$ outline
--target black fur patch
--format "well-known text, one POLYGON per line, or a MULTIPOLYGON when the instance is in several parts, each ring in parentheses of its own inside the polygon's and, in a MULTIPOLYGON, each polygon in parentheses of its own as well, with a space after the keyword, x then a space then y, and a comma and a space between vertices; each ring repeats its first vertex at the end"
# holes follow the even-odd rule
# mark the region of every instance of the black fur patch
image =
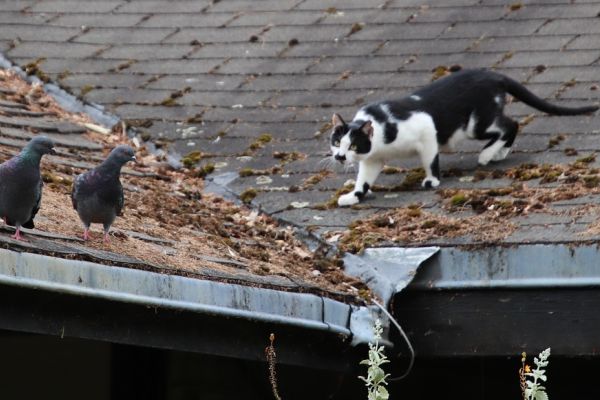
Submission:
POLYGON ((419 103, 409 98, 405 98, 398 100, 390 101, 387 103, 388 109, 390 113, 395 119, 400 120, 406 120, 410 118, 412 111, 418 111, 419 103))
POLYGON ((431 166, 432 173, 438 180, 440 177, 439 157, 439 154, 437 154, 432 162, 430 168, 431 166))
POLYGON ((346 133, 348 129, 348 125, 340 125, 335 128, 331 136, 331 145, 335 147, 339 147, 339 145, 336 146, 335 142, 339 142, 346 133))
POLYGON ((387 143, 392 143, 396 138, 398 133, 396 124, 388 122, 386 122, 384 128, 384 143, 389 144, 387 143))
POLYGON ((378 104, 372 104, 364 108, 365 113, 371 115, 374 119, 376 121, 379 123, 383 123, 388 120, 388 115, 382 110, 380 105, 378 104))
POLYGON ((350 129, 350 138, 351 146, 356 146, 356 153, 361 154, 365 154, 370 152, 371 148, 371 141, 367 134, 363 132, 361 128, 356 129, 350 129))
POLYGON ((516 136, 517 135, 519 126, 517 122, 507 117, 506 117, 504 121, 505 128, 505 132, 502 138, 502 139, 506 141, 505 147, 510 147, 512 146, 516 136))
POLYGON ((355 191, 354 194, 358 199, 362 201, 368 192, 370 188, 370 186, 369 184, 365 182, 363 185, 363 191, 355 191))

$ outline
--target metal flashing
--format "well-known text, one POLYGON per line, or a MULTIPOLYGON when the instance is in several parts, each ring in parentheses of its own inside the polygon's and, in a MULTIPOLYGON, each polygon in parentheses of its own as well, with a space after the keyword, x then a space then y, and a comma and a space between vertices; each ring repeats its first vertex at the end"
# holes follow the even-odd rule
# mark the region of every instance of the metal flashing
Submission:
POLYGON ((189 311, 229 318, 242 318, 255 321, 294 326, 298 328, 329 332, 339 335, 351 337, 350 319, 353 308, 347 304, 310 294, 287 292, 162 274, 132 269, 102 265, 84 261, 70 260, 0 249, 0 284, 38 289, 75 295, 92 297, 112 301, 189 311))
POLYGON ((382 300, 386 307, 394 295, 402 290, 412 281, 421 265, 435 255, 441 249, 438 247, 424 247, 420 248, 368 248, 360 255, 346 254, 344 258, 345 272, 349 275, 357 277, 363 282, 382 300))

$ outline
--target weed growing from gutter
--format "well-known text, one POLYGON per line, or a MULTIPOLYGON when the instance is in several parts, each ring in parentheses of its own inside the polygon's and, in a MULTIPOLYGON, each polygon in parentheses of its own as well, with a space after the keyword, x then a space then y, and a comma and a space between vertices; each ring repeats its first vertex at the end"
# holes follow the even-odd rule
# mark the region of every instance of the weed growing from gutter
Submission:
POLYGON ((274 346, 275 334, 271 333, 269 337, 270 343, 265 349, 265 352, 268 364, 269 370, 269 380, 271 384, 273 395, 276 400, 282 400, 280 396, 278 391, 276 371, 276 352, 274 346))
POLYGON ((389 363, 389 361, 384 353, 384 346, 379 346, 379 341, 382 337, 383 329, 381 325, 381 321, 377 319, 373 328, 374 338, 374 342, 369 342, 369 358, 361 361, 360 364, 364 365, 368 365, 367 377, 359 376, 359 379, 364 381, 368 391, 368 400, 385 400, 389 399, 389 394, 386 388, 387 383, 385 378, 389 377, 381 367, 384 363, 389 363))
POLYGON ((547 367, 549 363, 548 359, 550 355, 551 349, 547 348, 538 355, 538 357, 534 357, 534 363, 536 366, 533 370, 529 365, 525 363, 526 359, 526 353, 522 352, 522 366, 519 370, 520 383, 523 400, 548 400, 548 396, 543 385, 540 382, 547 382, 547 377, 545 374, 545 367, 547 367))

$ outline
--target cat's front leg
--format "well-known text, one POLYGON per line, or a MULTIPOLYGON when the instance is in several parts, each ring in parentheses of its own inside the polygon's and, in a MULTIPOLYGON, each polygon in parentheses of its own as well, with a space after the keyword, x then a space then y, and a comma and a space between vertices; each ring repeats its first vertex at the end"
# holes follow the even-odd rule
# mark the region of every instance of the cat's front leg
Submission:
POLYGON ((420 153, 421 159, 426 176, 422 182, 422 187, 427 188, 434 188, 439 186, 440 182, 439 177, 440 177, 439 158, 438 148, 437 144, 435 144, 420 153))
POLYGON ((365 160, 359 162, 359 169, 354 189, 352 192, 343 195, 338 198, 338 206, 350 206, 359 203, 365 196, 371 187, 381 171, 383 167, 383 161, 365 160))

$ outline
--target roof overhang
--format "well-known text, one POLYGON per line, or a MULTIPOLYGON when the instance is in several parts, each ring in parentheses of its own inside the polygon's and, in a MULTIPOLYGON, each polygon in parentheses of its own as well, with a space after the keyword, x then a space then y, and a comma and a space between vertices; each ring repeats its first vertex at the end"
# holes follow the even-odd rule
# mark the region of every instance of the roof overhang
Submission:
POLYGON ((600 324, 596 313, 600 306, 600 249, 596 243, 539 243, 500 246, 458 247, 441 248, 438 254, 425 262, 410 285, 393 299, 394 316, 402 323, 419 355, 425 357, 470 356, 517 356, 523 351, 534 353, 551 346, 554 355, 571 356, 594 356, 600 353, 598 338, 600 324))
POLYGON ((5 306, 0 309, 0 328, 4 329, 83 338, 258 360, 264 360, 264 348, 268 343, 269 333, 275 333, 279 361, 284 363, 315 366, 328 369, 345 369, 348 361, 339 356, 352 348, 353 331, 359 331, 362 339, 369 341, 372 323, 371 312, 365 307, 355 306, 312 294, 288 292, 157 273, 0 249, 0 295, 5 306))

